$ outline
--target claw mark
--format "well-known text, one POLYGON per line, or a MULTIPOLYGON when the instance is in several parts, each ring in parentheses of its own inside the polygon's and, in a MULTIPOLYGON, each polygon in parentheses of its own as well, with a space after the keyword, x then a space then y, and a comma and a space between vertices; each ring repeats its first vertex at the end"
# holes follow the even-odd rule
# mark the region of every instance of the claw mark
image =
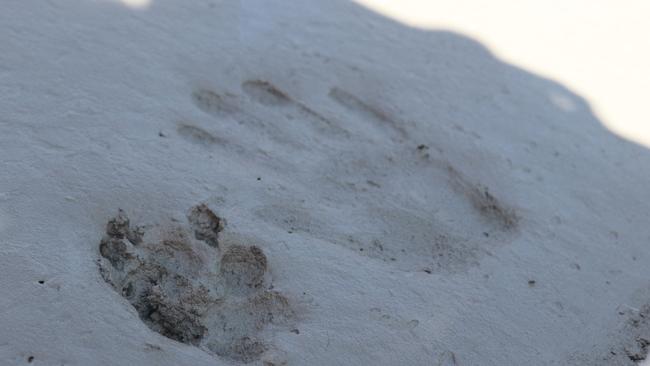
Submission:
POLYGON ((250 80, 243 83, 242 86, 244 92, 257 102, 269 106, 276 106, 289 104, 293 101, 287 94, 277 88, 272 84, 266 81, 258 80, 250 80))
POLYGON ((257 102, 263 105, 279 107, 293 106, 300 113, 316 121, 325 125, 336 132, 347 134, 347 131, 334 123, 330 120, 306 105, 302 102, 291 97, 286 93, 268 81, 258 80, 250 80, 242 83, 242 88, 247 95, 257 102))
POLYGON ((329 95, 333 100, 347 109, 358 113, 367 118, 375 120, 395 131, 403 139, 408 138, 408 134, 401 124, 392 118, 384 111, 365 102, 356 96, 336 87, 330 90, 329 95))
POLYGON ((194 126, 186 124, 181 124, 177 127, 177 131, 179 135, 189 141, 198 145, 209 146, 217 144, 225 144, 226 141, 220 138, 214 136, 205 130, 201 128, 194 126))
POLYGON ((200 89, 192 92, 192 99, 194 103, 199 109, 208 114, 218 116, 238 112, 239 109, 234 96, 229 94, 221 95, 206 89, 200 89))
POLYGON ((488 188, 481 185, 473 185, 468 181, 455 169, 451 166, 448 166, 448 171, 454 188, 460 191, 469 199, 472 204, 480 213, 484 217, 497 224, 502 228, 506 230, 510 230, 515 228, 519 221, 519 217, 513 209, 505 206, 495 197, 489 192, 488 188))

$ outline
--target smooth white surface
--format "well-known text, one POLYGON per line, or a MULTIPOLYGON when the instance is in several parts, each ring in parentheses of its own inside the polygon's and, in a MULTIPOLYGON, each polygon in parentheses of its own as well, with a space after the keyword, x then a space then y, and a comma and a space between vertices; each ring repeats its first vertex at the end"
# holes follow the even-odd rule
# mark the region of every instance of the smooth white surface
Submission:
MULTIPOLYGON (((182 221, 188 208, 204 200, 229 222, 227 230, 248 239, 266 251, 275 287, 289 297, 300 315, 299 333, 275 332, 269 338, 289 365, 553 365, 630 364, 625 356, 603 361, 611 350, 629 346, 622 307, 638 309, 650 302, 649 150, 617 136, 607 127, 622 119, 641 121, 648 113, 640 108, 648 80, 640 62, 648 55, 589 22, 588 15, 598 11, 608 25, 619 21, 618 14, 632 10, 610 2, 545 5, 543 11, 524 2, 476 4, 447 1, 441 11, 421 8, 422 18, 460 33, 414 27, 351 1, 155 1, 136 10, 117 1, 6 1, 0 16, 0 365, 23 365, 31 355, 36 365, 216 365, 228 363, 196 348, 173 342, 146 328, 128 302, 102 281, 94 261, 106 220, 122 208, 138 223, 159 223, 174 217, 182 221), (471 182, 482 185, 521 217, 517 230, 505 234, 484 219, 449 181, 448 164, 471 182), (241 114, 205 113, 191 99, 196 90, 210 90, 236 99, 241 114), (243 90, 242 83, 258 79, 270 81, 294 100, 290 105, 265 105, 243 90), (388 117, 384 120, 356 103, 341 104, 329 95, 339 88, 388 117), (582 40, 598 34, 587 51, 559 42, 568 33, 582 40), (449 240, 440 259, 429 245, 442 234, 449 240), (214 139, 185 132, 184 125, 199 127, 214 139), (326 118, 330 126, 302 109, 301 105, 326 118), (532 40, 531 33, 548 35, 547 42, 532 40), (639 70, 618 78, 613 70, 639 70), (565 9, 587 16, 567 18, 565 9), (426 143, 429 159, 416 147, 426 143), (596 48, 608 59, 594 58, 596 48), (558 56, 576 60, 551 62, 558 56)), ((641 10, 627 20, 628 29, 646 30, 641 10)))

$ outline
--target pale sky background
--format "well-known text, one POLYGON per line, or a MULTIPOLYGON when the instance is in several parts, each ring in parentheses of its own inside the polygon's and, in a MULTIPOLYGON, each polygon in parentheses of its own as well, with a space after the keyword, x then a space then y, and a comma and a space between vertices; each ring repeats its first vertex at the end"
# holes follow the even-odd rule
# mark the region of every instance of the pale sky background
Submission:
MULTIPOLYGON (((487 2, 472 0, 354 0, 358 3, 404 24, 426 30, 451 30, 478 40, 504 61, 561 83, 589 102, 595 114, 609 130, 625 138, 650 148, 650 6, 650 1, 644 0, 615 1, 611 0, 495 0, 487 2)), ((566 102, 561 97, 549 95, 549 99, 560 106, 566 102)))

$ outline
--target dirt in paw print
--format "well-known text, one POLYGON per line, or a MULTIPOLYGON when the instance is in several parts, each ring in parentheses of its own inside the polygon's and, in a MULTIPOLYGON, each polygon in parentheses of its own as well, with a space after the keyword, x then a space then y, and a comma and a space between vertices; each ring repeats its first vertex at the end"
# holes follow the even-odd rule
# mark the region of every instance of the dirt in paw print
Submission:
POLYGON ((221 264, 220 273, 225 282, 227 288, 237 291, 241 291, 248 292, 259 289, 263 284, 267 263, 266 258, 261 250, 257 247, 253 246, 249 247, 238 245, 232 245, 224 254, 221 259, 221 264))
POLYGON ((226 223, 203 203, 189 210, 187 225, 173 223, 143 227, 132 226, 123 210, 106 224, 106 232, 99 245, 100 258, 99 262, 101 275, 113 288, 133 305, 142 321, 151 329, 171 339, 198 347, 210 353, 236 361, 246 363, 261 359, 265 353, 272 354, 273 348, 262 335, 267 325, 277 325, 274 330, 290 329, 295 315, 287 299, 279 292, 269 290, 267 271, 268 261, 262 250, 257 246, 240 244, 220 245, 219 236, 226 223))

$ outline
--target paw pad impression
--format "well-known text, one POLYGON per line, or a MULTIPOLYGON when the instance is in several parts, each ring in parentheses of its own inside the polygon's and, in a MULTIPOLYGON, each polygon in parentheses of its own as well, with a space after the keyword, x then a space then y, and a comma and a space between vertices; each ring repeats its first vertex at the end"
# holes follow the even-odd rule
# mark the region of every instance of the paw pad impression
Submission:
POLYGON ((295 315, 287 299, 279 292, 269 290, 266 276, 268 261, 262 250, 254 245, 233 244, 220 248, 218 237, 226 223, 203 203, 190 209, 187 226, 176 223, 153 225, 146 228, 132 226, 126 214, 120 210, 117 216, 109 220, 99 246, 100 259, 99 263, 102 276, 116 291, 133 305, 142 321, 151 329, 173 340, 192 345, 219 356, 246 363, 257 360, 273 347, 260 335, 267 325, 279 325, 273 329, 288 328, 295 315))

